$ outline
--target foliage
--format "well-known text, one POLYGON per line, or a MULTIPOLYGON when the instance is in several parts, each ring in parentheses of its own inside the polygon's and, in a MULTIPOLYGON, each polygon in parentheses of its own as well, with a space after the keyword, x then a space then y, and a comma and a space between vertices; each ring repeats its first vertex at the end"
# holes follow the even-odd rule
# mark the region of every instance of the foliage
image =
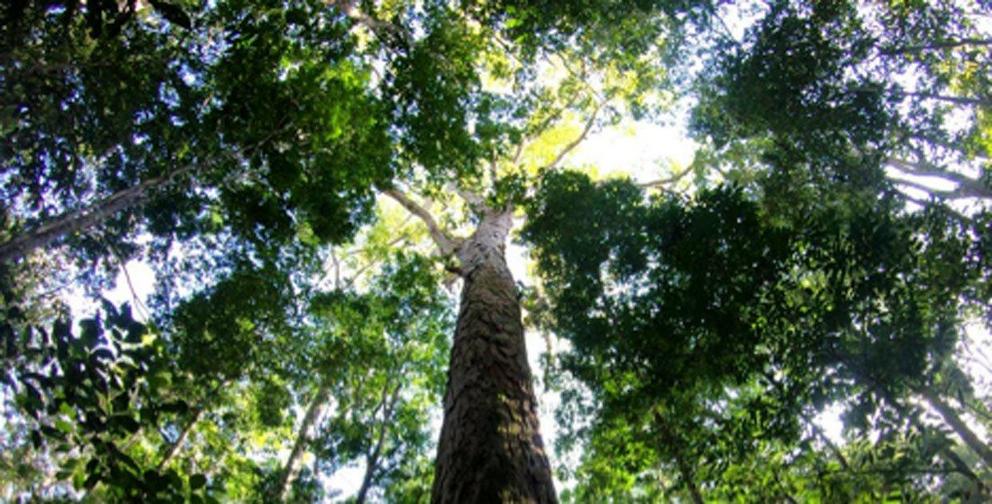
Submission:
POLYGON ((571 502, 737 501, 920 502, 987 500, 992 451, 974 426, 991 427, 988 380, 974 371, 985 363, 965 328, 990 325, 992 290, 990 57, 986 2, 826 2, 778 0, 750 5, 705 1, 379 1, 265 0, 19 1, 0 8, 0 280, 4 426, 0 467, 4 496, 20 500, 309 502, 341 498, 324 483, 344 468, 365 473, 356 501, 422 502, 430 498, 433 436, 454 320, 448 288, 461 273, 451 256, 490 211, 515 212, 536 274, 520 296, 537 328, 567 342, 565 351, 548 357, 547 384, 562 394, 560 449, 561 498, 571 502), (625 122, 678 120, 684 111, 699 149, 691 167, 652 185, 561 169, 590 135, 625 122), (101 311, 73 326, 63 296, 78 287, 97 295, 135 259, 156 271, 156 291, 147 306, 102 304, 101 311), (377 198, 407 194, 400 206, 431 226, 426 234, 377 198), (823 433, 821 414, 841 412, 842 440, 823 433), (422 258, 431 238, 445 257, 422 258), (32 243, 7 256, 20 238, 32 243))
POLYGON ((185 412, 189 406, 185 401, 167 399, 159 375, 165 361, 162 341, 133 319, 129 306, 116 307, 105 302, 102 317, 80 321, 78 334, 71 331, 71 320, 58 321, 51 329, 29 328, 16 337, 8 320, 3 324, 9 338, 19 337, 24 351, 5 360, 10 367, 5 370, 4 387, 13 395, 16 406, 29 420, 29 437, 32 448, 63 456, 55 478, 71 480, 74 490, 88 493, 102 483, 103 499, 167 502, 177 499, 203 500, 207 480, 203 474, 192 474, 182 477, 175 471, 161 471, 143 465, 141 450, 130 449, 128 440, 157 424, 162 415, 185 412))
MULTIPOLYGON (((591 489, 630 488, 639 475, 664 463, 678 465, 683 478, 721 481, 729 463, 769 442, 793 443, 800 438, 803 417, 839 400, 846 404, 845 423, 852 433, 890 432, 895 436, 916 422, 901 400, 927 388, 943 367, 960 332, 959 299, 979 274, 970 263, 970 230, 940 209, 900 216, 889 201, 846 200, 838 206, 822 192, 798 193, 791 184, 779 194, 774 175, 760 193, 731 186, 701 192, 688 201, 677 198, 646 198, 636 186, 620 179, 596 184, 580 173, 547 173, 538 196, 529 207, 523 237, 533 244, 547 304, 541 321, 572 344, 572 350, 559 356, 561 368, 591 392, 597 420, 589 428, 572 431, 571 436, 590 436, 581 471, 593 471, 587 482, 591 489), (629 450, 646 441, 649 455, 619 455, 612 450, 629 450), (620 479, 598 481, 597 464, 620 479), (578 228, 563 223, 576 218, 587 224, 578 228), (629 467, 614 462, 632 456, 629 467), (682 460, 702 465, 695 472, 682 460)), ((926 463, 937 453, 931 448, 922 459, 926 463)))

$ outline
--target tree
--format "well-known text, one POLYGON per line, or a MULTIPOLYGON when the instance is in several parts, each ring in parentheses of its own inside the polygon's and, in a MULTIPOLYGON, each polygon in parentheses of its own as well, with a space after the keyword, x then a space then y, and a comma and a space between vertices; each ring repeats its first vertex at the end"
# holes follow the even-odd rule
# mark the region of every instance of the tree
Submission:
MULTIPOLYGON (((786 196, 765 189, 748 194, 734 187, 703 192, 688 201, 665 197, 646 200, 637 186, 623 180, 594 184, 581 174, 550 174, 545 178, 540 196, 529 207, 524 236, 533 244, 544 281, 548 313, 541 319, 573 344, 573 350, 561 357, 562 367, 593 395, 593 406, 574 405, 570 411, 596 410, 599 420, 586 429, 593 451, 585 450, 595 476, 620 480, 591 480, 598 490, 630 488, 634 477, 660 461, 673 464, 693 496, 700 494, 692 460, 709 460, 718 482, 728 464, 770 438, 794 443, 804 419, 830 401, 848 401, 847 426, 854 431, 879 430, 894 437, 930 435, 907 400, 926 395, 928 377, 940 374, 957 334, 959 298, 979 276, 969 265, 969 231, 944 209, 906 216, 892 215, 891 201, 846 201, 840 213, 820 191, 803 196, 791 183, 786 196), (614 449, 627 449, 648 442, 647 455, 638 454, 625 469, 593 457, 617 460, 614 449), (578 219, 590 225, 578 228, 562 225, 565 219, 578 219)), ((963 427, 961 435, 979 456, 987 446, 951 414, 946 425, 963 427)), ((931 442, 920 449, 920 466, 927 467, 943 445, 931 442)), ((886 492, 896 492, 901 479, 882 485, 886 492)), ((967 467, 952 466, 949 470, 976 477, 967 467)))
POLYGON ((973 423, 988 422, 987 394, 960 359, 964 322, 989 317, 988 134, 988 39, 967 6, 952 3, 872 5, 778 1, 752 6, 753 21, 738 41, 723 20, 734 11, 720 2, 394 2, 222 0, 197 6, 186 2, 21 2, 4 9, 0 125, 9 135, 0 169, 3 198, 0 255, 6 407, 18 420, 10 449, 39 456, 26 482, 59 480, 45 492, 94 500, 316 500, 333 498, 321 482, 343 467, 362 468, 355 499, 441 502, 558 501, 540 429, 522 314, 571 347, 550 360, 546 382, 562 390, 563 450, 581 448, 578 467, 559 467, 559 476, 578 479, 563 500, 755 499, 782 500, 982 498, 990 449, 973 423), (638 183, 563 170, 589 135, 630 120, 656 121, 687 107, 700 151, 693 165, 638 183), (134 258, 152 265, 158 277, 146 330, 113 305, 103 318, 135 333, 126 337, 89 322, 75 335, 61 314, 40 302, 62 283, 99 291, 134 258), (521 289, 506 260, 507 243, 519 223, 537 268, 535 288, 521 289), (430 399, 439 393, 448 327, 453 329, 436 460, 428 462, 430 399), (845 442, 826 436, 815 419, 828 404, 844 411, 845 442), (459 285, 455 324, 440 288, 459 285), (73 402, 74 386, 96 402, 73 402), (97 373, 78 385, 68 373, 97 373), (918 177, 942 178, 948 190, 918 177))

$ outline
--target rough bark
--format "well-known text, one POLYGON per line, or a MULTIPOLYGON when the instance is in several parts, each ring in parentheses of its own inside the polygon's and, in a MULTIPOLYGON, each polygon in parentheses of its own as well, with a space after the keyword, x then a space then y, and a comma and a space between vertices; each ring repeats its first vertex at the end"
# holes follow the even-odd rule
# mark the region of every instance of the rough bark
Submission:
POLYGON ((980 439, 960 417, 955 410, 934 392, 930 390, 923 390, 921 393, 927 401, 941 416, 960 438, 964 441, 966 445, 978 455, 985 463, 988 467, 992 467, 992 449, 980 439))
POLYGON ((484 215, 475 233, 458 250, 464 282, 460 309, 452 351, 444 407, 444 419, 436 459, 432 498, 434 504, 463 504, 504 502, 525 503, 557 503, 550 467, 539 431, 537 407, 526 351, 520 306, 514 281, 505 261, 504 249, 512 218, 509 212, 488 210, 484 215))
POLYGON ((131 187, 122 190, 87 207, 61 215, 53 220, 0 245, 0 262, 10 261, 26 255, 36 249, 46 246, 62 237, 88 229, 103 222, 108 218, 121 211, 144 203, 150 192, 169 183, 192 169, 192 165, 188 165, 162 176, 153 178, 131 187))
POLYGON ((329 396, 330 390, 328 386, 321 386, 316 393, 305 414, 300 427, 292 450, 282 470, 278 487, 278 502, 285 502, 288 493, 299 472, 299 463, 306 448, 310 433, 320 414, 329 396))

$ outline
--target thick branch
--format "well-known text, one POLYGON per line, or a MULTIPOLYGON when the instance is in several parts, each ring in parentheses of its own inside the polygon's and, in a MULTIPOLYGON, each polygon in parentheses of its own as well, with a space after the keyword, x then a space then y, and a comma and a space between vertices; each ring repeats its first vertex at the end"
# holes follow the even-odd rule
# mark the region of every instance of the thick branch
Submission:
POLYGON ((986 485, 978 475, 969 467, 968 463, 964 462, 957 454, 948 447, 944 447, 941 451, 941 456, 954 467, 954 470, 963 475, 975 483, 980 488, 984 491, 986 485))
POLYGON ((926 400, 941 416, 960 438, 964 441, 966 445, 980 457, 988 467, 992 468, 992 448, 981 440, 961 418, 955 410, 932 390, 928 389, 924 389, 919 392, 926 400))
MULTIPOLYGON (((922 422, 903 405, 894 398, 873 379, 861 372, 858 366, 848 361, 847 363, 850 367, 857 379, 865 381, 870 388, 880 394, 887 404, 894 408, 902 417, 907 419, 921 432, 925 432, 927 428, 922 422)), ((954 467, 958 472, 972 480, 984 492, 986 488, 986 484, 952 451, 950 447, 945 447, 940 451, 941 456, 954 467)))
POLYGON ((917 188, 943 198, 964 198, 968 197, 983 198, 992 198, 992 190, 985 186, 979 181, 968 177, 962 174, 945 170, 928 163, 917 163, 898 158, 887 158, 886 163, 908 176, 941 178, 958 184, 957 188, 949 191, 932 188, 920 183, 907 180, 901 178, 896 180, 897 183, 917 188))
POLYGON ((0 244, 0 263, 16 259, 25 255, 38 248, 46 246, 67 235, 88 229, 101 223, 110 217, 123 210, 143 204, 151 191, 164 187, 197 170, 205 170, 225 157, 236 159, 258 148, 272 139, 276 135, 288 126, 283 119, 277 127, 255 144, 204 162, 198 165, 190 162, 160 176, 149 179, 136 185, 117 192, 87 207, 66 213, 5 243, 0 244))
POLYGON ((69 234, 89 228, 101 222, 120 211, 140 204, 144 201, 146 194, 150 191, 164 186, 194 169, 194 165, 188 164, 162 176, 151 178, 139 184, 122 190, 87 207, 66 213, 45 224, 24 233, 0 245, 0 262, 10 261, 26 255, 36 249, 47 246, 56 240, 69 234))
POLYGON ((927 194, 944 199, 956 199, 965 197, 965 195, 955 190, 938 189, 921 183, 905 179, 894 179, 893 184, 904 186, 926 192, 927 194))
POLYGON ((430 235, 432 239, 437 246, 441 255, 446 256, 453 254, 457 249, 460 243, 447 235, 441 228, 430 213, 422 206, 411 199, 403 193, 394 189, 390 189, 383 192, 396 201, 411 213, 419 218, 427 227, 430 235))

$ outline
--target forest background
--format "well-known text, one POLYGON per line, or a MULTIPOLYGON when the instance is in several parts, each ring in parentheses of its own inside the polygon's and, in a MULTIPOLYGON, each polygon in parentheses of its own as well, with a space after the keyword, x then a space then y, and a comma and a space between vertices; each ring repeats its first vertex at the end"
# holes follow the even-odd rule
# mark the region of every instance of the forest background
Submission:
POLYGON ((11 500, 468 502, 857 501, 980 502, 988 498, 992 453, 989 443, 990 197, 992 10, 985 2, 532 2, 103 1, 15 2, 4 7, 0 70, 0 155, 4 438, 0 458, 4 497, 11 500), (646 149, 664 159, 645 169, 624 149, 646 149), (553 448, 541 440, 555 425, 553 448))

